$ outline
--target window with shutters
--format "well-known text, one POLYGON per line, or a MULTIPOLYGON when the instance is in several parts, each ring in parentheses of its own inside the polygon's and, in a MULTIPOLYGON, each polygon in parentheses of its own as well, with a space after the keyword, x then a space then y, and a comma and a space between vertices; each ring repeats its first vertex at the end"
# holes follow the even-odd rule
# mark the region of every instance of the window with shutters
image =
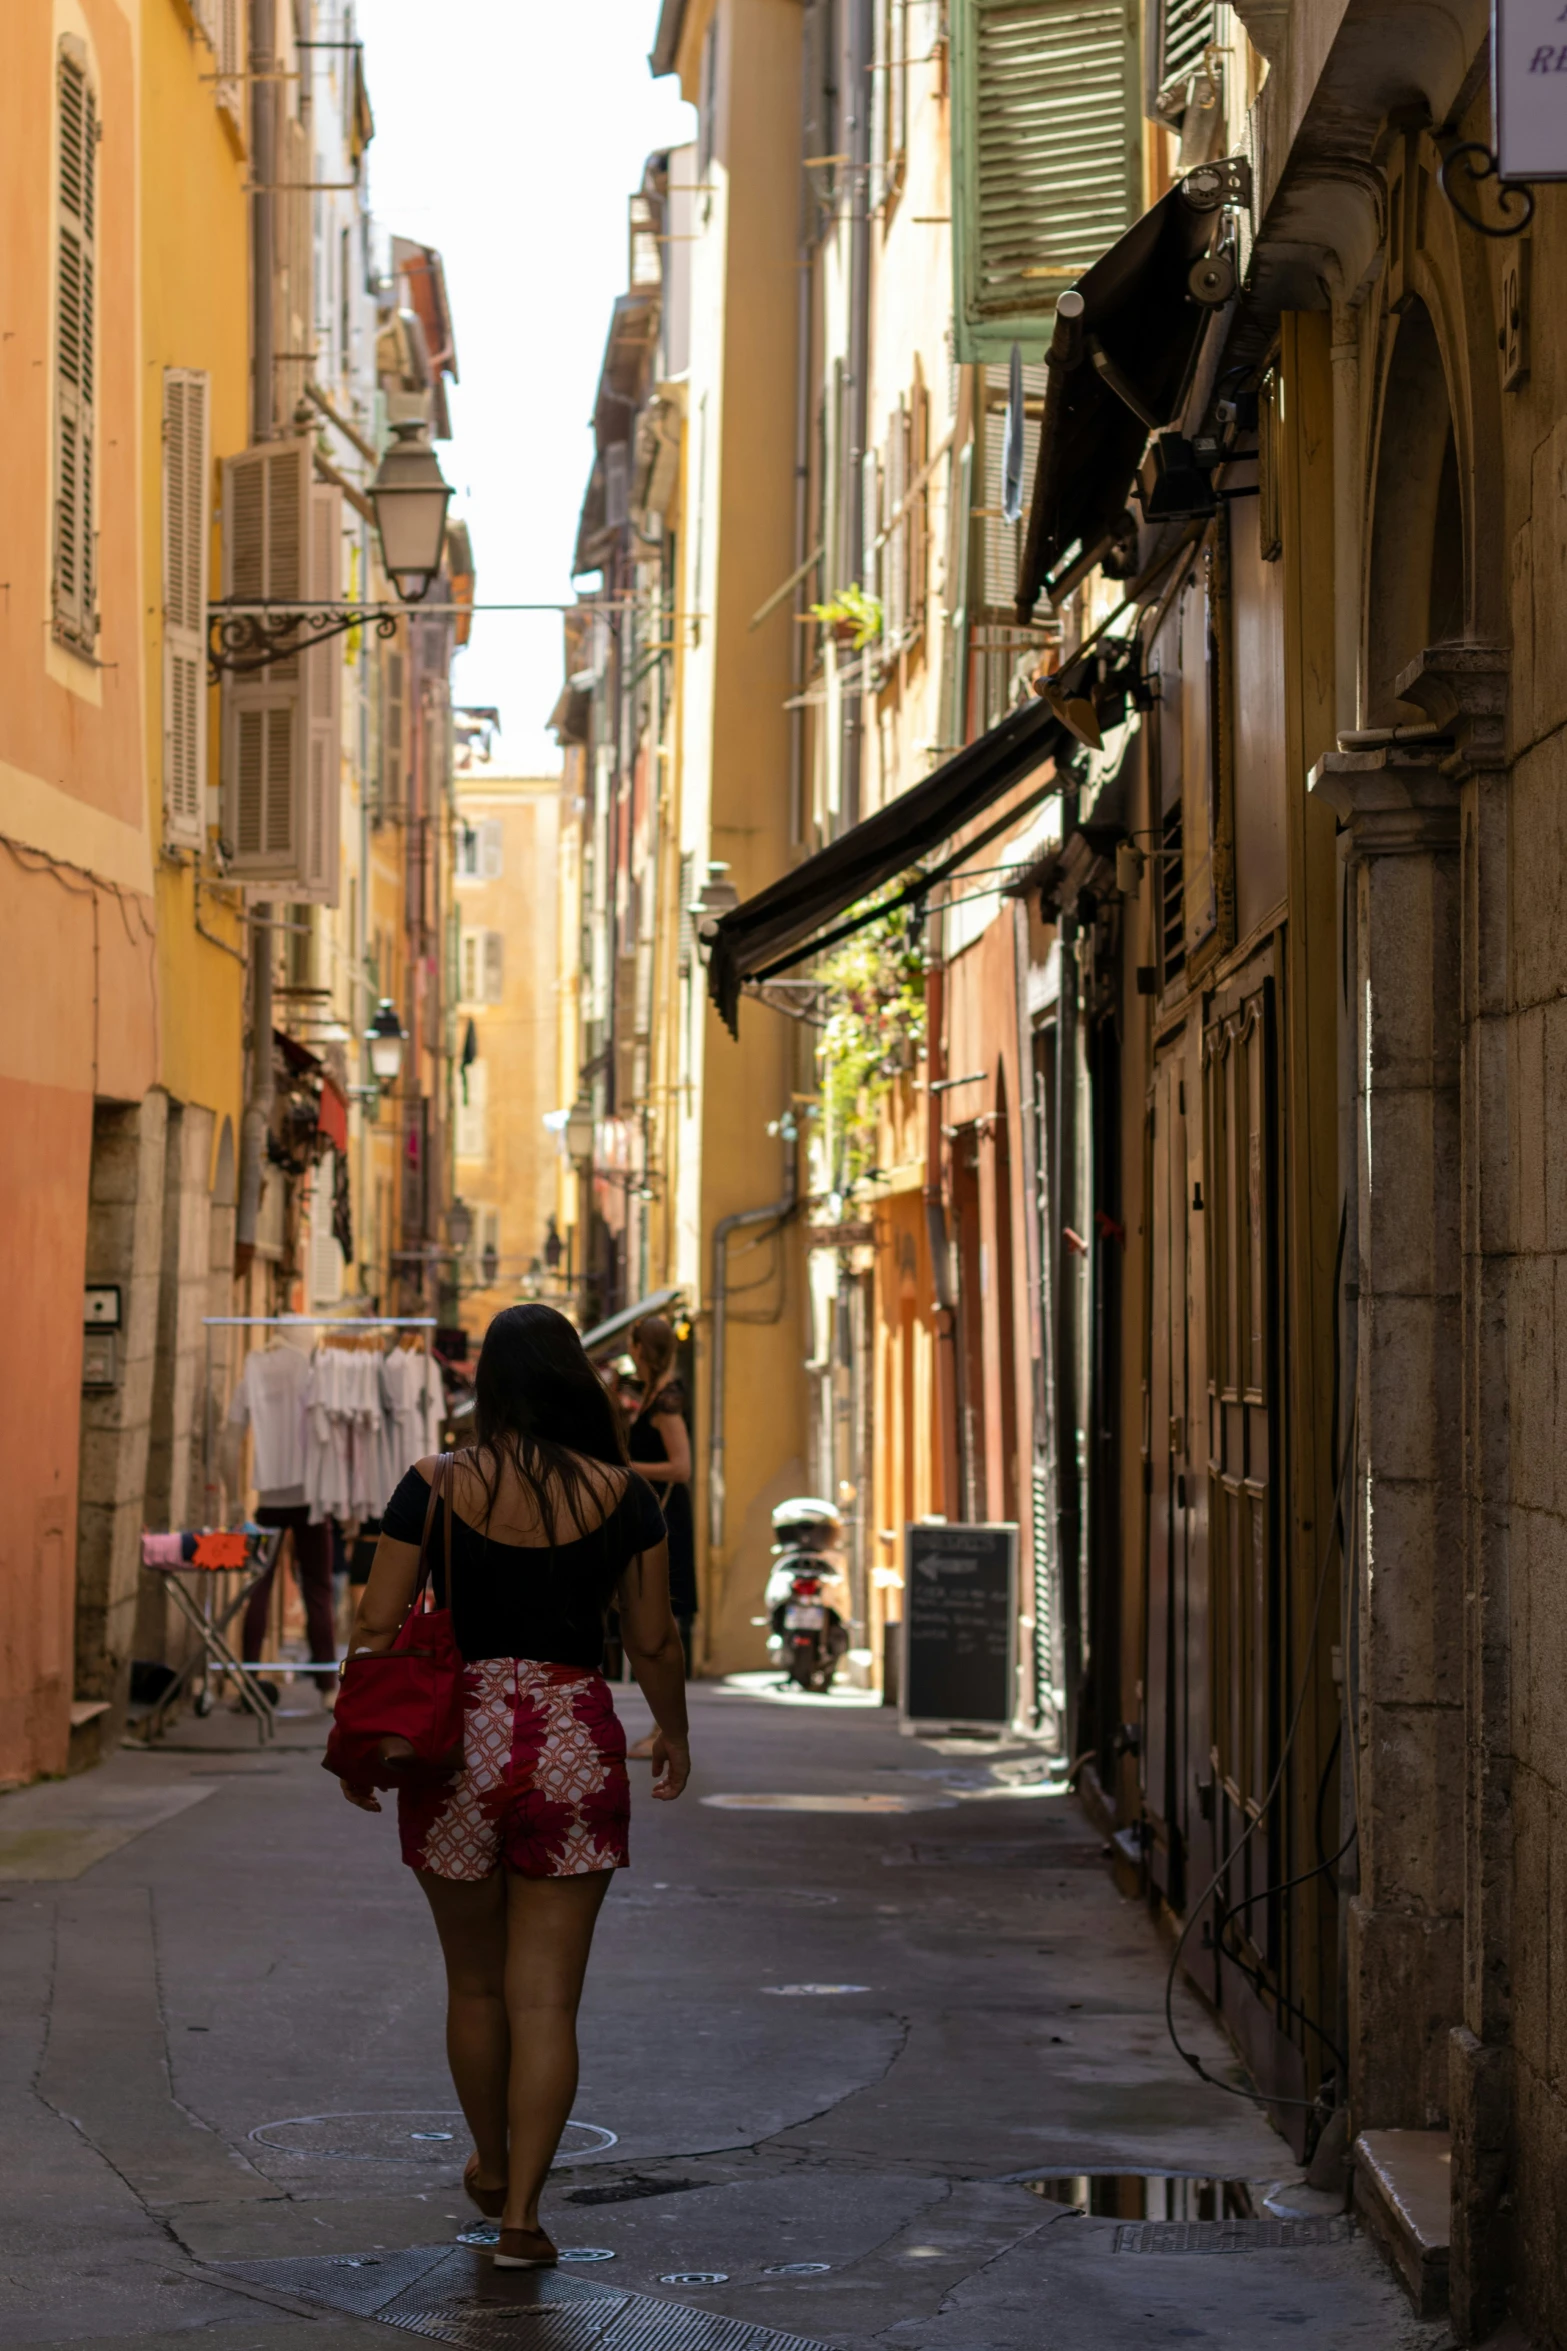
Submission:
POLYGON ((94 511, 96 403, 96 175, 99 122, 85 46, 73 36, 65 36, 58 48, 55 254, 54 519, 52 563, 52 624, 56 638, 90 656, 98 638, 94 511))
POLYGON ((315 1169, 311 1202, 309 1263, 311 1304, 314 1309, 337 1304, 343 1298, 345 1264, 342 1250, 332 1226, 337 1156, 334 1151, 326 1151, 315 1169))
POLYGON ((693 911, 696 887, 696 858, 693 852, 685 851, 680 854, 678 873, 679 902, 677 912, 677 960, 681 977, 688 977, 693 967, 695 948, 695 920, 693 911))
POLYGON ((474 1005, 500 1004, 504 991, 505 942, 503 932, 491 929, 472 929, 461 932, 459 953, 459 986, 462 1003, 474 1005))
MULTIPOLYGON (((341 771, 341 660, 335 644, 310 644, 249 674, 224 680, 223 833, 236 879, 288 885, 291 899, 336 904, 341 771)), ((334 599, 340 592, 341 493, 313 483, 310 443, 303 439, 260 444, 224 462, 223 592, 239 603, 295 604, 334 599)))
POLYGON ((243 97, 246 71, 245 44, 245 0, 189 0, 196 25, 212 53, 214 102, 230 119, 235 130, 243 133, 243 97))
MULTIPOLYGON (((1010 395, 1010 366, 992 364, 983 370, 984 393, 980 409, 980 451, 982 494, 977 500, 981 530, 981 588, 975 604, 1004 622, 1014 620, 1018 577, 1022 558, 1027 508, 1019 522, 1007 523, 1003 513, 1003 480, 1010 395)), ((1024 406, 1022 479, 1026 498, 1033 485, 1048 369, 1042 363, 1023 365, 1024 406)))
POLYGON ((488 881, 503 878, 503 821, 497 817, 484 821, 478 829, 478 872, 481 879, 488 881))
POLYGON ((1207 53, 1218 40, 1216 0, 1149 0, 1148 52, 1153 81, 1151 113, 1158 119, 1170 119, 1182 112, 1191 78, 1203 70, 1207 53))
POLYGON ((718 97, 718 68, 719 20, 716 6, 704 39, 701 61, 697 150, 697 176, 705 180, 714 159, 718 97))
POLYGON ((909 39, 909 0, 876 0, 875 45, 872 98, 873 107, 872 152, 875 175, 873 203, 886 204, 895 200, 904 180, 907 144, 909 39))
POLYGON ((1057 298, 1122 234, 1142 209, 1138 0, 952 0, 955 320, 957 358, 963 362, 1005 361, 1015 340, 1031 358, 1043 359, 1057 298))
POLYGON ((883 501, 881 571, 885 642, 889 650, 898 650, 918 636, 924 626, 928 551, 928 486, 921 479, 927 456, 928 402, 923 386, 917 380, 909 396, 900 398, 888 421, 883 460, 883 501))
POLYGON ((460 880, 478 879, 479 870, 479 835, 476 827, 465 824, 459 828, 457 838, 456 861, 456 877, 460 880))
POLYGON ((460 1101, 457 1112, 456 1152, 460 1158, 483 1159, 487 1152, 487 1107, 488 1073, 486 1061, 482 1057, 470 1065, 466 1073, 467 1101, 460 1101))
POLYGON ((162 660, 163 800, 166 836, 170 841, 195 846, 204 841, 205 812, 207 692, 204 635, 208 588, 210 388, 205 370, 166 369, 163 380, 163 656, 162 660))
POLYGON ((383 818, 399 816, 406 804, 407 726, 407 657, 400 643, 393 643, 384 655, 381 673, 381 764, 380 811, 383 818))

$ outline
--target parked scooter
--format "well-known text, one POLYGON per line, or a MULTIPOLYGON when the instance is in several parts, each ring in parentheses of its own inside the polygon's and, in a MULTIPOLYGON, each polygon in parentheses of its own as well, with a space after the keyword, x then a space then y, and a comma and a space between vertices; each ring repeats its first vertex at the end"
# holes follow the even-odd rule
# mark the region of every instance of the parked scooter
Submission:
POLYGON ((825 1691, 831 1686, 839 1660, 849 1648, 849 1632, 838 1602, 846 1598, 838 1553, 844 1531, 837 1510, 824 1499, 806 1496, 782 1502, 772 1514, 774 1560, 765 1593, 770 1653, 784 1669, 789 1680, 806 1690, 825 1691))

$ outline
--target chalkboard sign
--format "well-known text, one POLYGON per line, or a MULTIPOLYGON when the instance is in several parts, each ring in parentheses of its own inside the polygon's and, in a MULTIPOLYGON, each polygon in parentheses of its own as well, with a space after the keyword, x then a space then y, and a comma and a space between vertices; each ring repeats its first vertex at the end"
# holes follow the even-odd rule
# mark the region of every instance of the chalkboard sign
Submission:
POLYGON ((1013 1524, 926 1524, 907 1527, 903 1604, 904 1652, 901 1713, 906 1722, 983 1727, 1007 1725, 1014 1713, 1017 1527, 1013 1524))

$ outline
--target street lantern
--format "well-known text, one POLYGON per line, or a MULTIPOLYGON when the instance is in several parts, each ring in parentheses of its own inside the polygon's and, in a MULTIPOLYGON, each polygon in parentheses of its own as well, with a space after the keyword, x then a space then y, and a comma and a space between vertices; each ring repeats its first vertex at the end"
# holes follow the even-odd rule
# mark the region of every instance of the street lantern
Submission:
POLYGON ((405 1033, 394 1005, 389 998, 382 998, 365 1037, 372 1076, 380 1085, 394 1085, 400 1073, 405 1033))
POLYGON ((595 1123, 592 1101, 584 1095, 579 1095, 567 1115, 564 1128, 568 1158, 580 1162, 592 1159, 595 1123))
POLYGON ((459 1255, 465 1252, 472 1235, 473 1225, 473 1213, 469 1205, 458 1195, 451 1201, 447 1214, 448 1233, 452 1246, 459 1255))
POLYGON ((380 539, 384 567, 406 600, 417 601, 424 596, 440 568, 444 547, 447 508, 452 494, 418 420, 394 424, 394 440, 384 453, 368 491, 380 539))

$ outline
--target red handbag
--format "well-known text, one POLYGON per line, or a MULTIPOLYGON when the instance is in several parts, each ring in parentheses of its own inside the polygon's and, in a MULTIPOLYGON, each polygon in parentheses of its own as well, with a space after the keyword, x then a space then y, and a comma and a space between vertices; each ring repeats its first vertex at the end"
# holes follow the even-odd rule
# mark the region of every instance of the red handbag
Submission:
POLYGON ((452 1455, 442 1454, 438 1460, 420 1545, 418 1578, 413 1606, 389 1651, 355 1655, 343 1660, 333 1725, 322 1762, 325 1769, 358 1787, 393 1788, 453 1774, 463 1762, 463 1660, 455 1641, 452 1620, 452 1509, 448 1500, 444 1514, 445 1607, 425 1606, 429 1545, 436 1508, 448 1481, 452 1455))

